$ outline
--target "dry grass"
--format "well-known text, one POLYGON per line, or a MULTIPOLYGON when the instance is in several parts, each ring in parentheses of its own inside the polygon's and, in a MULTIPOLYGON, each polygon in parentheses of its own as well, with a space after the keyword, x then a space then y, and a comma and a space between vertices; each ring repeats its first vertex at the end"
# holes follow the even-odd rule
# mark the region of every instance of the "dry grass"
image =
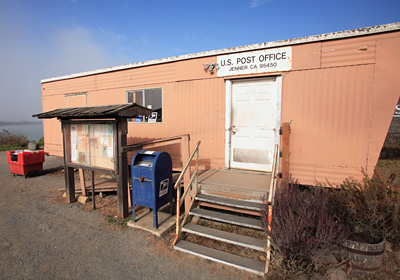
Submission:
POLYGON ((391 174, 395 174, 395 178, 393 182, 394 187, 395 186, 400 186, 400 160, 384 159, 380 159, 377 164, 375 170, 376 173, 385 178, 389 178, 391 174))

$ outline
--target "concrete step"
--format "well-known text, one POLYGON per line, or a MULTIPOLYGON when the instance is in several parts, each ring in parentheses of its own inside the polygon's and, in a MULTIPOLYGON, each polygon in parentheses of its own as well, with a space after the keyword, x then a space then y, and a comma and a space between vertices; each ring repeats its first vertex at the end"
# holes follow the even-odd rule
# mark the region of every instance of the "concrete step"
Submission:
POLYGON ((219 196, 206 194, 202 193, 202 194, 197 195, 195 199, 199 201, 226 206, 231 207, 242 209, 257 211, 261 211, 261 210, 264 205, 265 204, 255 202, 237 199, 219 196))
POLYGON ((216 221, 228 223, 245 227, 256 229, 263 230, 263 228, 261 224, 261 220, 258 219, 239 216, 207 210, 198 208, 193 208, 195 209, 190 210, 189 214, 192 215, 216 221))
POLYGON ((228 232, 206 227, 201 226, 196 224, 186 224, 182 229, 182 231, 211 239, 228 243, 263 252, 267 242, 263 240, 228 232))
POLYGON ((264 276, 265 268, 265 263, 259 261, 236 255, 224 252, 211 248, 192 243, 184 240, 180 240, 174 247, 176 250, 187 253, 210 260, 224 264, 243 270, 262 276, 264 276))

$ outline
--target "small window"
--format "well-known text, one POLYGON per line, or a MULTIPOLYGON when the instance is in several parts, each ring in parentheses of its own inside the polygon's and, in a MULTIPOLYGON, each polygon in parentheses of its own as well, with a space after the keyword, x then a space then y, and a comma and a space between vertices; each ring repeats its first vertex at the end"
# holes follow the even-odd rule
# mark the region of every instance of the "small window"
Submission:
POLYGON ((153 88, 149 89, 135 90, 127 91, 127 103, 135 103, 142 106, 152 110, 152 114, 147 116, 139 116, 134 119, 129 119, 129 121, 134 122, 147 122, 149 123, 162 122, 162 88, 153 88))

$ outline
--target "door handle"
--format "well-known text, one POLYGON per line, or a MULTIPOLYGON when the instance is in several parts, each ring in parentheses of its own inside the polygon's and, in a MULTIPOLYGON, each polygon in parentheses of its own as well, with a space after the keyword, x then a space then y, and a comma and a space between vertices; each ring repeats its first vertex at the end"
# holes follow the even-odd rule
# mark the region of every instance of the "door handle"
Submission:
POLYGON ((235 135, 236 133, 236 132, 233 128, 232 130, 232 135, 235 135))

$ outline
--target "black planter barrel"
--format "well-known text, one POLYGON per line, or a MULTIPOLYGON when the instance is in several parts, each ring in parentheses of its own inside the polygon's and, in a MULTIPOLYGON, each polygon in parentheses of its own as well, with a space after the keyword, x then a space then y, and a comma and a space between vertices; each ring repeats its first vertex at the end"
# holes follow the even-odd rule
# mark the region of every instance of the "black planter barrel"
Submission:
POLYGON ((363 243, 350 240, 346 240, 343 245, 345 252, 345 258, 350 260, 353 268, 364 271, 374 271, 380 268, 381 264, 382 264, 383 256, 385 249, 386 240, 384 239, 380 242, 375 244, 363 243))

